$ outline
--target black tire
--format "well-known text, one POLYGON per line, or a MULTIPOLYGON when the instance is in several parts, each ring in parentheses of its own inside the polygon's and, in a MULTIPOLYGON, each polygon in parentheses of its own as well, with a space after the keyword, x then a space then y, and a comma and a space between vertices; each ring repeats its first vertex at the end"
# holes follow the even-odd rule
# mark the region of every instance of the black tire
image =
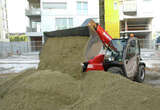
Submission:
POLYGON ((144 65, 140 65, 139 68, 137 75, 135 77, 135 81, 141 83, 144 81, 145 77, 145 69, 144 65))
POLYGON ((86 61, 84 64, 83 62, 82 71, 82 72, 86 72, 88 64, 86 61))
POLYGON ((122 74, 123 73, 121 68, 119 67, 111 67, 109 68, 108 68, 107 72, 110 72, 116 74, 122 74))

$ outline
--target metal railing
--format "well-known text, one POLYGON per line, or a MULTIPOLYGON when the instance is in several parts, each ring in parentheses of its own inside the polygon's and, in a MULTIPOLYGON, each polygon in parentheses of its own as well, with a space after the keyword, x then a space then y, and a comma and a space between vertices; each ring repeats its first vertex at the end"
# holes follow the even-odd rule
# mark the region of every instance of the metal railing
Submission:
POLYGON ((27 27, 26 30, 28 32, 41 32, 41 30, 37 28, 35 28, 27 27))
POLYGON ((156 41, 154 40, 140 39, 139 38, 140 46, 142 49, 156 49, 156 41))
MULTIPOLYGON (((4 56, 15 55, 20 55, 24 53, 35 52, 40 52, 43 46, 43 42, 41 41, 24 42, 19 41, 21 42, 0 42, 0 57, 4 56)), ((139 39, 140 45, 141 48, 147 50, 151 49, 154 50, 160 50, 160 44, 156 43, 156 41, 155 40, 151 40, 139 39)))
POLYGON ((40 8, 34 8, 32 9, 31 7, 30 9, 26 9, 25 12, 26 15, 29 16, 40 16, 41 14, 40 8))
POLYGON ((20 55, 24 53, 34 52, 38 52, 41 51, 43 45, 42 41, 37 41, 27 42, 23 42, 19 41, 21 42, 0 42, 0 57, 4 57, 14 55, 20 55))

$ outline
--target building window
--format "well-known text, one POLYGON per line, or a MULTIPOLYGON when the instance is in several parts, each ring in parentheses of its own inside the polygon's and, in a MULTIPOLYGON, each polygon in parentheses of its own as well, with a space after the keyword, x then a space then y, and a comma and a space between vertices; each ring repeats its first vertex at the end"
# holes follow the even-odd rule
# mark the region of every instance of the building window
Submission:
POLYGON ((44 2, 43 5, 43 9, 66 9, 67 7, 67 3, 65 2, 44 2))
POLYGON ((73 26, 73 19, 71 18, 56 18, 56 30, 58 30, 70 28, 73 26))
POLYGON ((146 2, 153 1, 151 0, 143 0, 146 2))
POLYGON ((41 23, 39 22, 32 22, 32 27, 30 31, 31 32, 41 32, 41 23))
POLYGON ((88 2, 82 2, 78 1, 77 4, 77 10, 78 14, 85 15, 89 14, 88 13, 88 2))
POLYGON ((92 18, 94 22, 99 23, 98 18, 92 18))

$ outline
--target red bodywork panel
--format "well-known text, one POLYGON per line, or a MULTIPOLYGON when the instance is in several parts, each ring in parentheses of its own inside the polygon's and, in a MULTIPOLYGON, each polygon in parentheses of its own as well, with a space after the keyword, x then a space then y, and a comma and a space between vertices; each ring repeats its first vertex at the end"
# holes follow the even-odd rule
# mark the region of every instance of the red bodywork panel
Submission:
POLYGON ((111 43, 112 37, 106 32, 105 31, 99 24, 97 27, 96 33, 97 32, 100 38, 104 45, 109 45, 110 41, 111 43))
MULTIPOLYGON (((104 65, 103 67, 104 58, 104 54, 100 54, 98 55, 92 59, 88 61, 88 66, 87 64, 86 72, 89 71, 95 70, 100 71, 104 71, 104 65)), ((96 30, 97 34, 98 34, 100 39, 106 48, 107 47, 108 47, 112 50, 116 50, 112 44, 111 40, 112 42, 112 37, 106 32, 105 31, 100 25, 97 25, 96 30)))
POLYGON ((104 55, 102 54, 100 54, 98 55, 92 59, 88 61, 88 64, 86 72, 88 71, 95 70, 104 70, 103 63, 104 59, 104 55))

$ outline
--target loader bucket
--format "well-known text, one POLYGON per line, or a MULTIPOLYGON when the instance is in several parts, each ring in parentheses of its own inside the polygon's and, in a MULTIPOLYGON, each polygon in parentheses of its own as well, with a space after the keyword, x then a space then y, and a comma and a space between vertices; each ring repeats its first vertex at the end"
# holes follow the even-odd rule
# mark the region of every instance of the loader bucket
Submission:
POLYGON ((54 31, 48 32, 44 32, 44 36, 47 37, 62 37, 77 36, 89 36, 89 33, 88 26, 81 26, 83 27, 78 27, 67 29, 54 31))
POLYGON ((98 36, 97 32, 96 31, 93 27, 92 25, 95 25, 95 22, 93 20, 89 19, 85 21, 85 25, 88 25, 89 33, 89 39, 86 47, 85 56, 86 60, 89 60, 93 58, 99 54, 99 52, 100 54, 102 49, 103 51, 103 44, 98 36))
POLYGON ((86 20, 85 20, 83 24, 79 27, 72 28, 68 29, 60 30, 49 32, 44 32, 44 34, 45 38, 50 37, 62 37, 79 36, 84 37, 82 36, 87 36, 89 37, 89 41, 87 42, 86 49, 85 54, 84 52, 86 60, 89 60, 93 58, 97 55, 98 55, 103 45, 99 38, 97 33, 94 28, 90 25, 94 25, 95 23, 92 19, 88 19, 86 20))

